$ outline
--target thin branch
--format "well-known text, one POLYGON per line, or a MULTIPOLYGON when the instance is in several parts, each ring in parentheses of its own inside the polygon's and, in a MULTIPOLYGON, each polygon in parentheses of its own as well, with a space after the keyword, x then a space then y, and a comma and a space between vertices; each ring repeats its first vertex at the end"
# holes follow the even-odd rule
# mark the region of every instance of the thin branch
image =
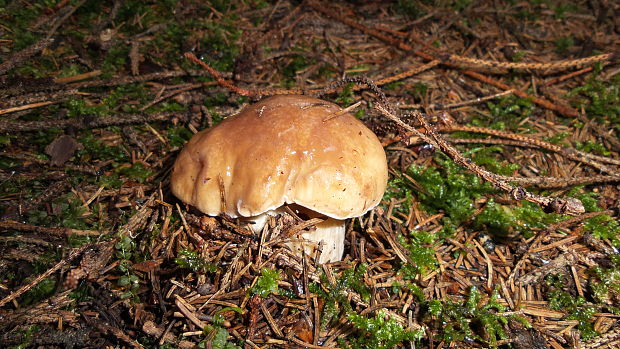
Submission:
POLYGON ((29 283, 21 287, 17 290, 13 292, 0 301, 0 307, 16 299, 26 292, 34 287, 46 278, 70 262, 82 253, 87 249, 92 247, 92 244, 85 244, 80 247, 73 249, 69 254, 69 255, 59 262, 54 266, 33 280, 29 283))
MULTIPOLYGON (((413 47, 398 39, 381 33, 376 30, 367 27, 339 14, 332 10, 327 6, 316 1, 309 1, 308 4, 314 9, 328 16, 348 25, 404 51, 412 53, 424 59, 431 61, 440 59, 445 66, 458 69, 459 67, 449 61, 449 55, 441 59, 430 54, 425 51, 415 50, 413 47)), ((517 89, 515 89, 501 82, 473 71, 465 70, 459 70, 464 74, 475 79, 504 90, 513 90, 514 94, 521 98, 526 98, 543 107, 557 112, 566 116, 573 117, 577 116, 578 112, 574 109, 559 105, 554 104, 549 101, 529 94, 517 89)), ((425 47, 429 45, 421 40, 417 40, 425 47)))
POLYGON ((53 42, 53 39, 45 38, 24 49, 20 51, 15 53, 5 61, 0 64, 0 75, 18 66, 23 62, 27 60, 48 46, 53 42))
POLYGON ((123 114, 96 118, 98 117, 87 115, 79 119, 52 120, 38 121, 16 121, 0 120, 0 132, 23 132, 34 131, 42 129, 56 128, 63 129, 71 127, 79 130, 84 129, 89 129, 98 128, 115 125, 125 125, 156 121, 164 121, 169 120, 176 116, 180 116, 180 113, 155 113, 151 114, 123 114))
MULTIPOLYGON (((512 89, 502 92, 487 96, 473 99, 456 103, 446 104, 432 103, 427 106, 428 109, 438 110, 442 110, 456 108, 481 103, 493 99, 505 96, 513 93, 512 89)), ((422 105, 418 104, 405 104, 397 106, 401 109, 419 109, 423 107, 422 105)))
POLYGON ((436 134, 431 126, 426 121, 421 113, 415 112, 413 115, 424 127, 429 136, 423 134, 411 126, 405 123, 392 112, 383 105, 379 103, 374 107, 385 116, 407 130, 415 134, 427 142, 436 146, 451 157, 453 161, 469 170, 500 189, 510 193, 515 200, 525 200, 536 203, 540 206, 547 212, 551 212, 574 215, 584 213, 585 209, 583 205, 579 200, 572 198, 551 198, 533 194, 521 187, 512 185, 503 178, 482 168, 460 154, 455 148, 451 146, 442 138, 436 134))

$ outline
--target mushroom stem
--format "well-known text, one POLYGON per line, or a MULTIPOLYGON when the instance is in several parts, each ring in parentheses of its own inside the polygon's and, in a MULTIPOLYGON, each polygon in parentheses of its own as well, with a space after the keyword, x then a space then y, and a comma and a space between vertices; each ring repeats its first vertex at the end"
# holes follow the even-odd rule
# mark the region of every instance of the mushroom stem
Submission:
MULTIPOLYGON (((322 252, 318 262, 322 264, 341 260, 344 252, 345 228, 345 221, 332 218, 328 218, 322 222, 315 225, 315 230, 301 234, 301 239, 295 239, 287 245, 300 256, 304 252, 309 255, 313 255, 318 246, 321 241, 323 242, 322 252)), ((251 229, 257 234, 261 232, 267 222, 269 216, 276 216, 283 213, 280 209, 271 210, 259 215, 251 217, 246 219, 251 229)))
POLYGON ((345 221, 332 218, 327 218, 326 220, 320 223, 316 224, 316 230, 302 234, 302 237, 307 241, 302 243, 305 253, 312 255, 315 249, 318 248, 318 245, 322 240, 323 244, 322 252, 318 262, 321 264, 339 261, 341 260, 344 252, 345 228, 345 221))
POLYGON ((277 210, 270 210, 256 216, 254 216, 244 219, 248 224, 250 228, 255 234, 260 234, 266 224, 269 217, 272 216, 277 216, 281 214, 280 210, 276 209, 277 210))

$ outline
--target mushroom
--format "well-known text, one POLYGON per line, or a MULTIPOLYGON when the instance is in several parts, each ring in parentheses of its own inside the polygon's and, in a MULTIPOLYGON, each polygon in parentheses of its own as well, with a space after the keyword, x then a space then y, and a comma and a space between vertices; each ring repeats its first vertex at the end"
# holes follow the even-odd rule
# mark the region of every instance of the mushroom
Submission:
POLYGON ((195 134, 178 156, 171 177, 171 189, 174 195, 184 202, 194 206, 207 215, 216 216, 223 214, 250 222, 254 231, 261 231, 268 216, 280 214, 286 204, 298 213, 311 218, 325 218, 314 230, 301 234, 305 242, 289 244, 295 251, 311 253, 322 240, 324 246, 319 262, 323 263, 341 260, 344 251, 345 219, 363 215, 380 202, 387 184, 387 165, 385 153, 376 135, 357 119, 333 103, 306 96, 282 95, 267 98, 245 108, 238 114, 228 118, 218 125, 195 134))

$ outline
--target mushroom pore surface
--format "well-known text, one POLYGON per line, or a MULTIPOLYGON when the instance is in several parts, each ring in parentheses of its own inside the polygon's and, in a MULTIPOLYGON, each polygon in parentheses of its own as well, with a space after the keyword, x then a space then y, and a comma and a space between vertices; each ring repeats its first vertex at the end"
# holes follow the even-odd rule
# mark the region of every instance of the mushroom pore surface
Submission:
POLYGON ((245 108, 238 114, 228 118, 215 127, 199 132, 189 141, 176 160, 171 179, 171 191, 184 202, 194 206, 206 214, 214 216, 224 213, 232 217, 253 217, 286 204, 294 203, 324 215, 338 219, 360 216, 378 204, 385 190, 387 181, 387 166, 385 153, 377 137, 361 122, 348 113, 329 118, 342 109, 335 104, 311 97, 288 95, 267 98, 245 108))

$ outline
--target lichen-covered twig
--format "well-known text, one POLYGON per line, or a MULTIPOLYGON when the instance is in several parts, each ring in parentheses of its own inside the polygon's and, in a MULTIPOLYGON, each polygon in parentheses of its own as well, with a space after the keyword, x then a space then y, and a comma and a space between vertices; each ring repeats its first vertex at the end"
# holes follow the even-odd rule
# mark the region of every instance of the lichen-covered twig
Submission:
POLYGON ((0 301, 0 307, 16 299, 26 292, 31 289, 38 284, 43 280, 48 277, 78 256, 91 246, 90 244, 85 244, 80 247, 74 249, 70 252, 68 256, 63 259, 54 266, 43 273, 29 283, 23 286, 17 290, 13 292, 1 300, 0 301))
MULTIPOLYGON (((397 38, 381 33, 376 30, 367 27, 330 9, 330 6, 325 6, 315 1, 309 1, 308 5, 314 9, 324 14, 374 37, 379 39, 401 50, 412 53, 428 61, 440 60, 444 66, 455 68, 461 68, 454 62, 450 61, 450 56, 442 57, 437 57, 425 51, 416 50, 410 45, 397 38)), ((545 108, 552 110, 569 117, 574 117, 578 115, 577 110, 560 105, 555 104, 547 100, 532 95, 518 89, 515 89, 497 80, 473 71, 467 70, 460 70, 461 73, 475 79, 504 90, 513 90, 514 94, 521 98, 527 98, 531 100, 535 103, 545 108)), ((614 55, 601 57, 607 59, 615 59, 614 55)), ((424 47, 430 45, 422 42, 424 47)))
MULTIPOLYGON (((461 131, 486 134, 502 138, 504 140, 492 139, 475 139, 459 140, 460 143, 468 142, 475 143, 488 143, 501 144, 524 147, 530 147, 543 149, 558 153, 567 158, 572 160, 581 162, 603 172, 616 176, 618 170, 603 164, 620 165, 620 160, 588 153, 569 147, 564 147, 542 140, 536 138, 532 136, 487 128, 475 126, 453 125, 438 126, 437 132, 450 132, 461 131)), ((383 143, 388 144, 397 141, 402 140, 402 137, 395 137, 383 143)), ((414 135, 414 132, 408 132, 403 136, 408 137, 414 135)))
POLYGON ((411 126, 402 121, 398 116, 382 103, 378 103, 374 107, 388 118, 407 130, 415 134, 429 143, 434 145, 450 156, 452 160, 484 179, 503 191, 509 192, 515 200, 524 200, 536 203, 540 206, 547 212, 575 215, 585 212, 585 209, 581 201, 573 198, 551 198, 533 194, 521 187, 513 185, 500 176, 486 170, 475 164, 470 160, 461 155, 458 151, 437 134, 424 118, 422 114, 417 112, 412 114, 424 128, 427 134, 423 134, 411 126))
POLYGON ((20 51, 15 53, 5 61, 0 64, 0 75, 18 66, 25 61, 48 46, 53 42, 53 39, 45 38, 35 43, 20 51))

